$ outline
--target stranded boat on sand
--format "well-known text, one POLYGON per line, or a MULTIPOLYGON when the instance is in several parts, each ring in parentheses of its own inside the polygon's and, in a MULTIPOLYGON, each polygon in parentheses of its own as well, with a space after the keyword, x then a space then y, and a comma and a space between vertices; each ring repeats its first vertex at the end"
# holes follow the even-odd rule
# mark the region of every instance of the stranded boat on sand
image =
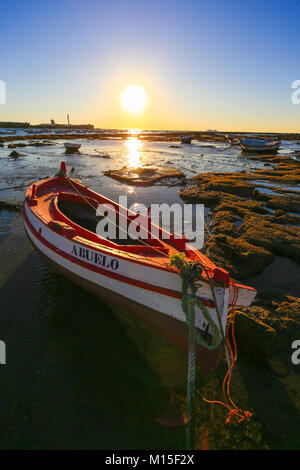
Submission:
POLYGON ((240 139, 240 145, 243 151, 254 152, 277 152, 281 144, 280 140, 274 139, 276 140, 267 140, 248 138, 244 138, 246 139, 240 139))
POLYGON ((187 144, 191 144, 193 137, 193 135, 182 135, 181 138, 181 143, 187 144))
MULTIPOLYGON (((249 306, 256 295, 255 289, 240 284, 230 279, 229 273, 218 267, 199 251, 192 247, 185 238, 176 239, 170 233, 167 241, 161 239, 166 232, 152 223, 150 216, 144 217, 148 231, 144 240, 130 238, 126 229, 126 237, 109 240, 98 235, 96 229, 100 216, 96 214, 96 208, 100 205, 113 207, 116 212, 118 227, 134 223, 137 214, 125 210, 116 203, 88 188, 77 180, 67 177, 65 164, 63 162, 58 176, 38 181, 30 185, 26 192, 23 209, 25 230, 34 247, 47 262, 68 278, 102 298, 118 312, 124 312, 130 319, 137 318, 142 325, 150 327, 169 343, 186 352, 188 345, 188 329, 181 303, 182 280, 177 268, 170 266, 170 257, 178 252, 185 253, 187 261, 199 261, 205 269, 197 285, 197 298, 206 309, 219 329, 226 329, 228 308, 234 303, 238 306, 249 306), (150 238, 155 228, 159 234, 158 238, 150 238)), ((222 345, 216 349, 207 349, 197 343, 197 359, 205 372, 214 371, 218 365, 222 351, 222 345)), ((209 339, 212 334, 210 326, 201 309, 196 307, 196 325, 198 333, 209 339)))
POLYGON ((66 151, 78 151, 80 149, 81 145, 81 144, 71 142, 68 142, 64 143, 64 145, 65 149, 66 147, 66 151))

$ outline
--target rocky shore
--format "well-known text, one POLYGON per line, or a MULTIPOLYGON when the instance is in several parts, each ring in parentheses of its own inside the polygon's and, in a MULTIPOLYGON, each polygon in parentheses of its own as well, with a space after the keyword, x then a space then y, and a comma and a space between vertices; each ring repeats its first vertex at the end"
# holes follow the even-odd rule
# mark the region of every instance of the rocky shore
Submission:
POLYGON ((265 155, 251 158, 268 163, 268 168, 253 171, 249 173, 211 173, 199 174, 188 181, 188 187, 181 190, 180 195, 184 201, 203 204, 211 208, 210 215, 212 219, 210 225, 212 235, 206 243, 206 252, 215 262, 231 272, 234 277, 242 280, 259 273, 271 262, 276 255, 286 257, 300 263, 300 194, 298 185, 300 181, 300 162, 292 157, 285 157, 265 155))
MULTIPOLYGON (((203 403, 202 396, 214 400, 222 400, 222 392, 215 391, 220 387, 221 372, 218 380, 213 379, 197 396, 197 421, 198 448, 232 448, 233 442, 238 449, 299 448, 299 438, 296 432, 300 406, 299 393, 300 381, 297 366, 292 364, 291 358, 293 341, 300 338, 300 297, 278 291, 267 291, 261 284, 256 298, 250 307, 237 312, 235 325, 239 359, 231 384, 235 401, 255 413, 246 425, 227 428, 224 419, 224 408, 216 406, 210 407, 203 403)), ((211 173, 199 174, 189 180, 186 187, 180 190, 180 197, 186 202, 201 203, 210 208, 210 233, 204 246, 207 255, 216 263, 229 271, 234 278, 246 281, 261 272, 276 259, 280 261, 285 259, 300 264, 300 162, 297 155, 286 156, 263 155, 250 157, 254 161, 264 162, 265 168, 242 173, 211 173)), ((284 285, 295 280, 284 278, 285 273, 283 268, 278 278, 284 285)), ((275 269, 270 268, 269 275, 276 277, 275 269)), ((224 360, 223 375, 227 368, 224 360)))
MULTIPOLYGON (((106 140, 116 139, 118 140, 127 139, 133 136, 133 134, 129 131, 118 132, 110 131, 103 132, 98 131, 80 133, 72 132, 65 133, 62 129, 62 132, 53 134, 49 133, 41 133, 22 135, 13 134, 7 135, 0 135, 0 145, 6 142, 20 141, 37 140, 41 141, 46 139, 49 141, 61 139, 71 140, 78 139, 99 140, 97 139, 106 140)), ((193 139, 197 141, 223 143, 228 141, 227 136, 230 132, 215 133, 194 131, 195 132, 180 132, 176 131, 172 132, 159 132, 161 131, 145 132, 142 131, 134 135, 141 140, 156 142, 165 141, 169 142, 180 141, 181 135, 193 135, 193 139)), ((290 141, 296 141, 300 142, 300 134, 289 134, 279 133, 270 135, 270 139, 274 137, 274 135, 279 139, 290 141)), ((243 138, 243 133, 238 134, 243 138)), ((269 137, 266 133, 265 137, 269 137)))

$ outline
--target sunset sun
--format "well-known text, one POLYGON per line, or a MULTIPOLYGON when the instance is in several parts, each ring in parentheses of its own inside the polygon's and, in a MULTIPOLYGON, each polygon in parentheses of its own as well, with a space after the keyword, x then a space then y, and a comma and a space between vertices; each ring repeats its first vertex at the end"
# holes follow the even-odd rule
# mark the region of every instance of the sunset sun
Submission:
POLYGON ((148 100, 146 94, 144 90, 141 86, 133 85, 129 85, 125 87, 120 96, 123 109, 127 112, 134 114, 138 114, 143 110, 146 105, 148 100))

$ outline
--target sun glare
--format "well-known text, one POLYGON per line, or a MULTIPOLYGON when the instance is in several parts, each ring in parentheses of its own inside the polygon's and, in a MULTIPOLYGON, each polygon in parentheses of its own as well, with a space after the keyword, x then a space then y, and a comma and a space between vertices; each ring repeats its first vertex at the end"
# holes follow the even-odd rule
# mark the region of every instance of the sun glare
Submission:
POLYGON ((141 86, 133 85, 128 85, 121 93, 120 97, 123 108, 125 111, 133 114, 137 114, 141 112, 146 105, 148 100, 146 94, 144 90, 141 86))
POLYGON ((134 167, 137 168, 141 163, 141 156, 139 150, 142 148, 143 144, 140 140, 135 137, 130 137, 125 143, 126 146, 128 151, 128 163, 130 167, 134 167))

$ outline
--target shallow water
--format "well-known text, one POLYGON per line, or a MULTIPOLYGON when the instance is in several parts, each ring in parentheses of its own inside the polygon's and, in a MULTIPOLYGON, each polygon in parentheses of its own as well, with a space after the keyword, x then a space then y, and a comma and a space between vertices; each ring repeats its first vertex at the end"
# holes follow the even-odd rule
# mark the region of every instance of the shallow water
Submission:
POLYGON ((22 216, 16 216, 11 230, 0 244, 1 256, 0 300, 1 310, 0 322, 1 340, 5 341, 7 350, 7 364, 0 366, 1 387, 0 391, 2 431, 0 449, 18 448, 59 449, 73 448, 124 449, 173 449, 185 447, 185 435, 182 428, 164 428, 155 422, 168 402, 168 393, 159 382, 130 341, 122 328, 106 305, 48 269, 24 236, 22 216))
MULTIPOLYGON (((0 395, 2 421, 1 448, 23 448, 52 449, 56 448, 143 449, 178 449, 185 447, 185 434, 183 428, 166 428, 157 424, 156 419, 164 411, 169 399, 168 392, 130 341, 124 330, 106 305, 48 269, 25 237, 21 216, 6 210, 0 210, 0 339, 5 341, 7 349, 7 364, 0 367, 1 384, 0 395)), ((263 162, 254 163, 241 154, 239 148, 220 143, 197 143, 172 149, 169 142, 143 142, 141 148, 134 138, 128 141, 119 140, 75 140, 83 145, 79 154, 65 155, 62 141, 56 141, 54 146, 15 148, 25 156, 15 159, 9 156, 11 149, 0 148, 0 189, 19 186, 56 174, 62 160, 66 161, 68 169, 75 168, 73 176, 81 179, 92 188, 117 201, 119 195, 128 195, 128 205, 142 203, 183 203, 178 196, 179 186, 136 187, 119 183, 103 175, 104 171, 128 165, 162 165, 180 169, 189 177, 201 172, 219 172, 247 171, 251 168, 265 168, 263 162), (101 158, 106 153, 112 158, 101 158)), ((23 201, 25 188, 2 190, 0 199, 15 202, 23 201)), ((252 280, 263 282, 263 278, 252 280)))

